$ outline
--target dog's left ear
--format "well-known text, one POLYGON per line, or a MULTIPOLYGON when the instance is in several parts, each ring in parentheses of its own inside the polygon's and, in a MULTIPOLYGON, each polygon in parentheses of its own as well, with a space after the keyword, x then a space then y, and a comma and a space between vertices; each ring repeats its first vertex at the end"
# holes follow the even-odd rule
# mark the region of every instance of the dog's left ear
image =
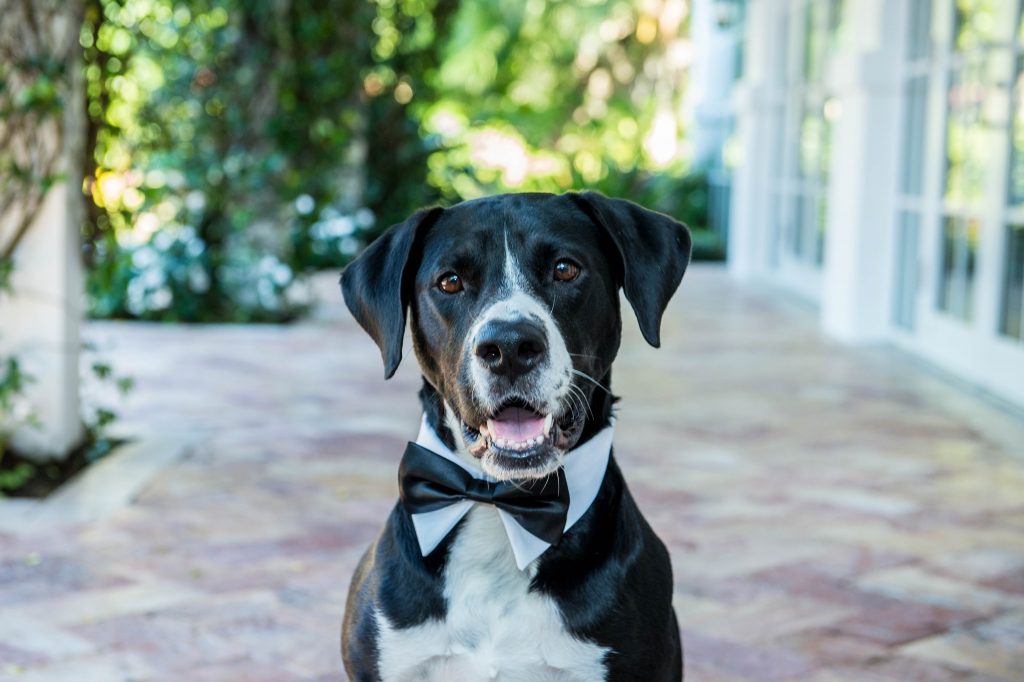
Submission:
POLYGON ((690 259, 691 249, 691 236, 686 226, 666 215, 647 209, 627 200, 608 198, 597 192, 569 193, 570 198, 598 225, 605 229, 618 251, 622 266, 624 292, 634 311, 644 338, 653 347, 660 347, 660 324, 666 306, 679 285, 690 259))
POLYGON ((438 207, 419 210, 402 223, 394 225, 372 243, 342 272, 340 284, 345 302, 353 316, 379 347, 385 367, 385 379, 392 377, 401 361, 407 309, 410 301, 416 267, 415 258, 411 258, 417 244, 431 224, 437 220, 444 209, 438 207))

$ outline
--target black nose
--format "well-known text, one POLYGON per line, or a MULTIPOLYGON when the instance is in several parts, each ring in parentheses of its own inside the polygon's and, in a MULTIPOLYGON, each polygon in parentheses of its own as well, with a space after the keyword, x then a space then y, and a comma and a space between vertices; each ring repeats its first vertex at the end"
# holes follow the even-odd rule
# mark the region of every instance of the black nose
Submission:
POLYGON ((547 346, 543 327, 529 320, 523 319, 512 321, 496 320, 484 324, 477 333, 474 351, 482 364, 496 374, 516 376, 527 372, 542 362, 547 354, 547 346))

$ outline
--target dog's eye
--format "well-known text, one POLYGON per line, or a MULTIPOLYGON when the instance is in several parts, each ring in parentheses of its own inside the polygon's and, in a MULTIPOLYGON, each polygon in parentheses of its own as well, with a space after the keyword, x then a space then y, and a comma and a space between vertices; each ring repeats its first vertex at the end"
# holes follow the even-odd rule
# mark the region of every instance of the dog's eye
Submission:
POLYGON ((459 275, 453 272, 447 272, 440 277, 437 282, 437 287, 446 293, 451 294, 457 293, 463 290, 463 286, 462 281, 459 275))
POLYGON ((563 282, 567 282, 575 280, 580 275, 580 266, 568 259, 562 259, 556 262, 554 269, 554 279, 563 282))

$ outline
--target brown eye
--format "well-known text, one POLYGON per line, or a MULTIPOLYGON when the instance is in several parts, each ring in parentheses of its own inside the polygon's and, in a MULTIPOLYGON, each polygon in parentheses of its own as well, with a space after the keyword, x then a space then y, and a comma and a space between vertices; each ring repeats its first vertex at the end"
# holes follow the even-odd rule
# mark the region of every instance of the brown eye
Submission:
POLYGON ((572 261, 567 259, 562 259, 556 262, 554 269, 554 279, 563 282, 567 282, 575 280, 580 275, 580 267, 572 261))
POLYGON ((437 286, 444 292, 450 294, 454 294, 463 290, 463 286, 462 281, 458 274, 451 272, 447 272, 438 279, 437 286))

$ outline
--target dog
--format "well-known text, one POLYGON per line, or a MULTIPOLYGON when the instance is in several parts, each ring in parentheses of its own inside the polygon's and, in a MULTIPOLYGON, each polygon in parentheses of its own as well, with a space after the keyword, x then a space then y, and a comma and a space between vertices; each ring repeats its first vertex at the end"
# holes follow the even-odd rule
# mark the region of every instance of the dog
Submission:
POLYGON ((632 307, 645 341, 658 348, 662 315, 690 260, 691 240, 687 227, 665 215, 593 192, 506 194, 421 210, 385 232, 342 272, 341 287, 349 311, 379 347, 388 379, 401 362, 408 310, 413 347, 423 375, 421 435, 407 448, 399 470, 400 500, 354 572, 343 621, 341 647, 345 670, 354 681, 665 681, 682 679, 682 646, 672 601, 673 585, 669 553, 638 510, 610 449, 614 422, 610 372, 621 338, 620 288, 632 307))

